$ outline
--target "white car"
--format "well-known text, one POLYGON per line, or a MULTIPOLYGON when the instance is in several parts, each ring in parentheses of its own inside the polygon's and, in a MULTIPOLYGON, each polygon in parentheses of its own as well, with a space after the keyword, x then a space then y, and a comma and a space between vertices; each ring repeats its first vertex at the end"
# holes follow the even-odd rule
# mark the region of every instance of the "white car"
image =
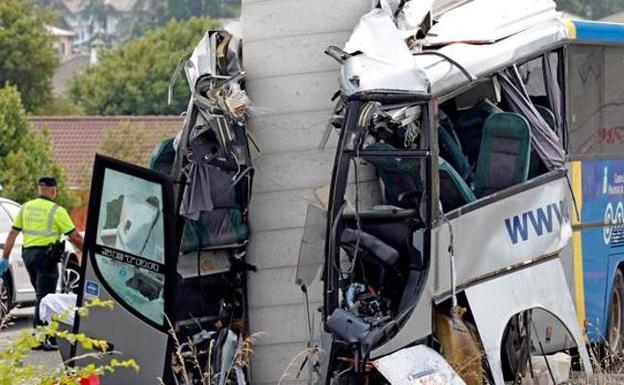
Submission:
MULTIPOLYGON (((0 318, 8 313, 9 310, 16 305, 27 306, 34 304, 36 300, 35 291, 30 282, 29 276, 21 257, 22 245, 22 233, 17 238, 13 249, 9 259, 9 270, 4 276, 0 277, 0 318)), ((61 278, 57 290, 65 292, 76 290, 78 287, 80 275, 74 250, 72 245, 67 242, 66 250, 63 262, 60 267, 60 274, 61 278)), ((17 203, 8 199, 0 198, 0 248, 2 248, 8 234, 12 227, 13 220, 20 210, 22 206, 17 203)))

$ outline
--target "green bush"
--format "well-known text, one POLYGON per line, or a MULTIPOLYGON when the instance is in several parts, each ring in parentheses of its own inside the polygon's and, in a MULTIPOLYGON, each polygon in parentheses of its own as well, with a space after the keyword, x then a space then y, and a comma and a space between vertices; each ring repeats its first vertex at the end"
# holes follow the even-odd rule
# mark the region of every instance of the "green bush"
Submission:
MULTIPOLYGON (((101 365, 96 365, 92 363, 80 366, 80 360, 76 360, 76 365, 72 367, 63 366, 52 371, 39 365, 28 364, 26 361, 33 349, 51 337, 64 340, 70 343, 79 345, 84 349, 90 352, 87 356, 91 358, 103 358, 108 355, 100 352, 106 351, 108 345, 106 341, 94 339, 82 334, 76 334, 60 330, 60 321, 70 314, 65 314, 54 319, 49 325, 37 328, 32 334, 29 330, 25 330, 5 348, 0 349, 0 385, 80 385, 80 380, 94 375, 101 376, 114 372, 117 368, 140 369, 134 360, 125 360, 121 361, 114 358, 101 365)), ((105 301, 95 300, 76 310, 81 317, 87 317, 91 308, 112 308, 112 301, 105 301)), ((7 325, 7 317, 0 321, 0 330, 7 325)))

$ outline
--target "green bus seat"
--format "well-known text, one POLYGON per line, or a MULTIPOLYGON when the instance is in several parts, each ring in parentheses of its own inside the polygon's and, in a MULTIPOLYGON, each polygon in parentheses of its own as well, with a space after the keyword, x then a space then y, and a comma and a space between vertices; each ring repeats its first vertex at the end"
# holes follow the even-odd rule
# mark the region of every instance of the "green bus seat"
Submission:
POLYGON ((481 197, 523 182, 527 180, 530 156, 530 137, 529 124, 525 118, 516 113, 503 112, 491 115, 485 122, 474 183, 476 196, 481 197))
POLYGON ((440 200, 442 204, 443 211, 448 212, 476 200, 475 195, 463 179, 451 165, 440 156, 438 164, 439 170, 440 200))
POLYGON ((475 165, 478 159, 484 123, 489 116, 495 113, 502 112, 500 108, 490 101, 486 99, 463 113, 458 119, 455 126, 455 130, 469 163, 475 165))

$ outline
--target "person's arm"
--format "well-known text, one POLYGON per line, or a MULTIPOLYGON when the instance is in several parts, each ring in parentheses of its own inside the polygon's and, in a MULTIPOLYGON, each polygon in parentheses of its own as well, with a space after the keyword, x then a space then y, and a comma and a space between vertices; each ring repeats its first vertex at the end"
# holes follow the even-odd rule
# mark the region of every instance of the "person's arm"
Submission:
POLYGON ((68 238, 71 243, 75 245, 77 249, 78 249, 76 254, 78 261, 79 265, 82 265, 82 256, 83 242, 83 238, 79 232, 75 230, 66 236, 68 237, 68 238))
POLYGON ((55 212, 54 219, 55 223, 58 228, 78 250, 76 254, 79 264, 82 264, 82 260, 83 238, 77 230, 71 218, 65 208, 61 207, 55 212))
POLYGON ((14 246, 15 242, 16 239, 19 233, 18 229, 12 228, 9 233, 6 239, 3 250, 2 257, 4 259, 8 259, 14 246))
POLYGON ((23 226, 23 206, 14 219, 12 227, 6 239, 2 254, 2 258, 8 260, 14 246, 16 239, 18 235, 22 230, 23 226))

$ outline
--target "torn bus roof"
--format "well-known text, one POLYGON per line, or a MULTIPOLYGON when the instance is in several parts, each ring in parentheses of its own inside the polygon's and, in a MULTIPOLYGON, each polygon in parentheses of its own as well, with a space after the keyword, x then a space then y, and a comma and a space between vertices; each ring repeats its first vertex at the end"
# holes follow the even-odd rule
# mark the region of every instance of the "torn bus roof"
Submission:
POLYGON ((528 0, 520 1, 480 0, 471 2, 442 14, 437 20, 436 24, 431 28, 424 39, 426 45, 438 46, 461 41, 495 42, 545 22, 550 21, 557 18, 556 5, 552 0, 528 0))
POLYGON ((375 8, 363 16, 344 49, 348 54, 341 69, 341 87, 344 95, 348 96, 365 92, 383 92, 413 94, 423 96, 437 96, 468 83, 475 78, 488 75, 500 68, 528 58, 536 51, 545 50, 568 40, 570 31, 566 22, 558 19, 551 0, 534 0, 529 3, 540 7, 534 8, 514 5, 512 0, 501 1, 490 13, 490 17, 499 18, 504 14, 503 9, 509 9, 506 19, 508 23, 502 25, 497 21, 481 27, 475 34, 465 32, 474 26, 467 20, 462 27, 451 27, 446 25, 457 24, 460 17, 467 17, 474 21, 476 11, 492 4, 492 0, 475 0, 452 10, 440 16, 440 22, 431 29, 429 36, 416 42, 417 47, 457 39, 463 27, 463 38, 472 40, 473 44, 463 42, 451 43, 438 48, 410 49, 395 21, 393 14, 385 7, 375 8), (432 36, 434 31, 440 31, 440 35, 432 36), (475 39, 486 44, 474 44, 475 39), (542 9, 537 14, 534 9, 542 9))

